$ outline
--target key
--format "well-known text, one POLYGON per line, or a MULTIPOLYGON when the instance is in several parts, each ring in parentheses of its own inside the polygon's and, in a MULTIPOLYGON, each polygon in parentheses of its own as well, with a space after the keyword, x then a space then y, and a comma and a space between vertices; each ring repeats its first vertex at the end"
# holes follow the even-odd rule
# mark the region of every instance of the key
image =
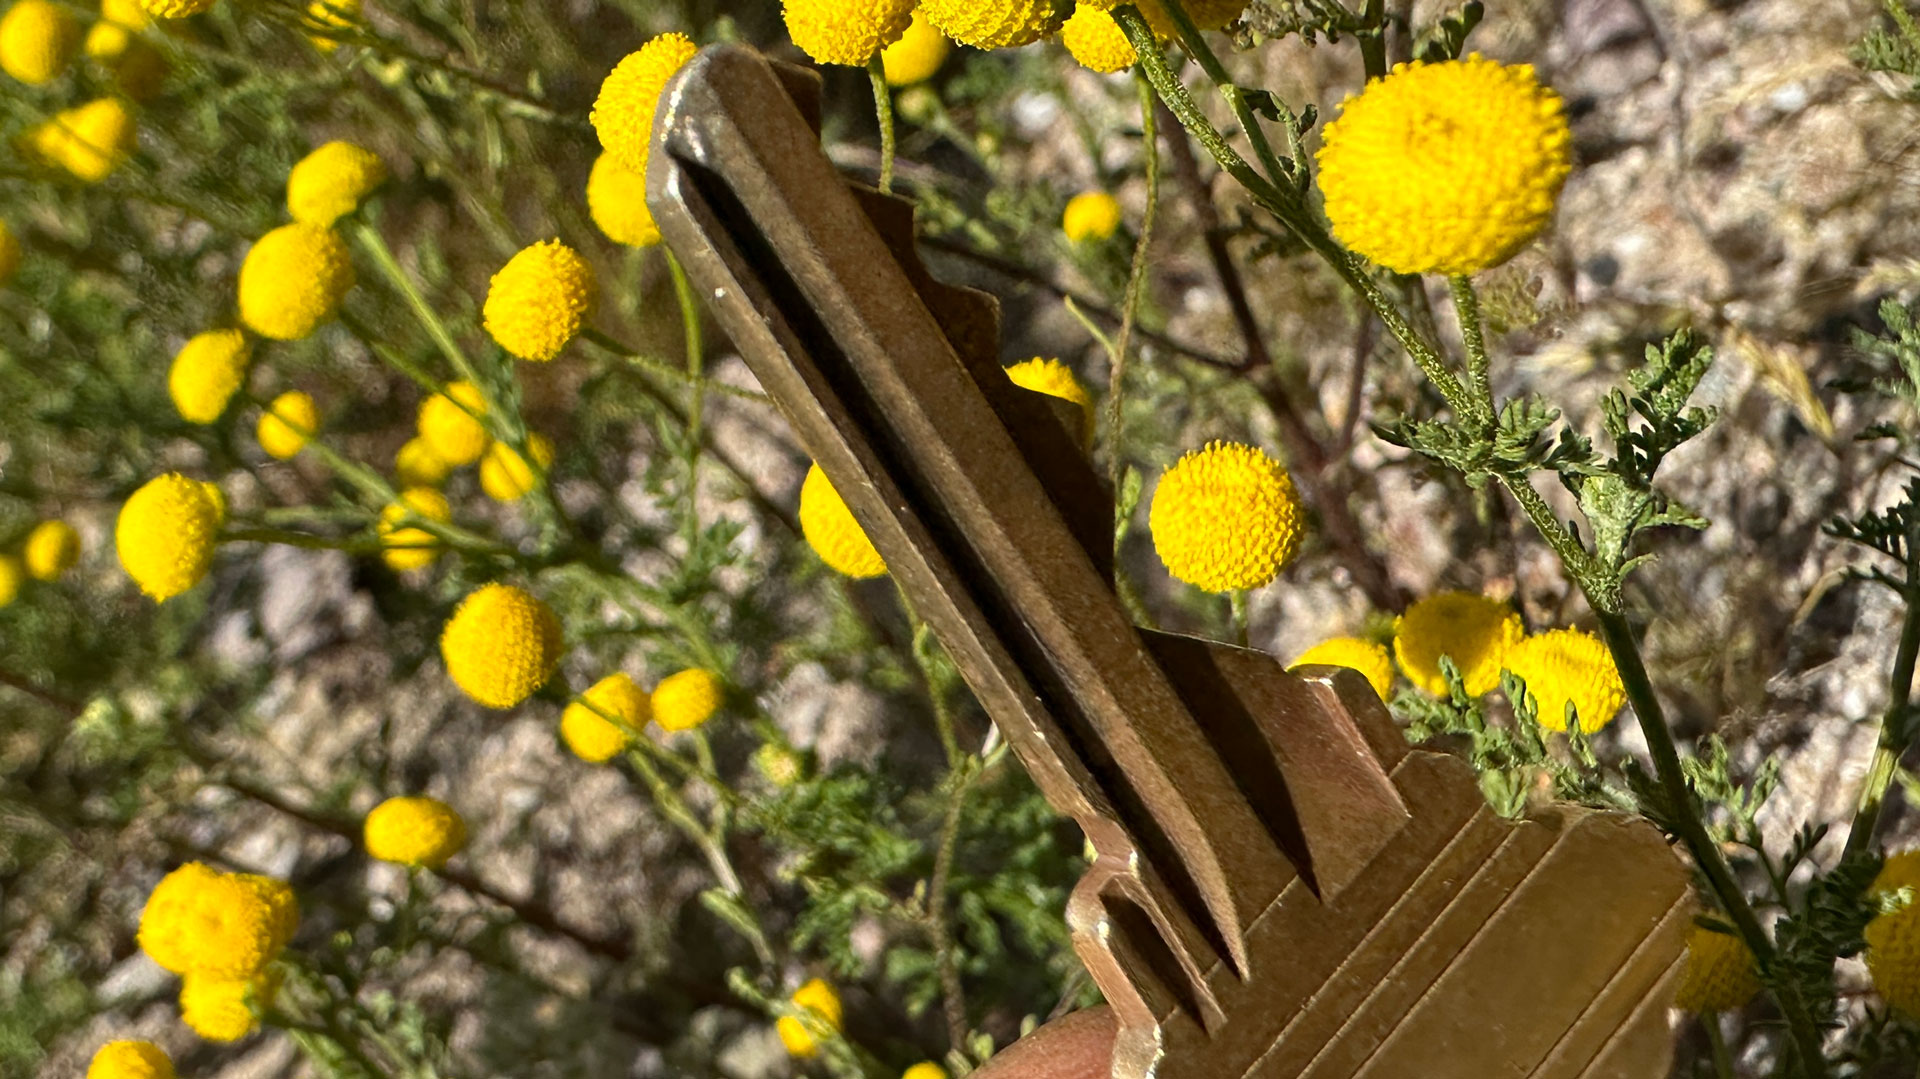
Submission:
POLYGON ((1556 806, 1517 822, 1490 812, 1465 761, 1409 747, 1364 678, 1337 667, 1288 673, 1268 654, 1136 627, 1112 587, 1112 501, 1054 400, 1016 387, 1000 367, 997 304, 987 295, 935 281, 915 252, 912 205, 842 178, 820 148, 818 77, 739 46, 713 46, 687 65, 662 98, 648 178, 648 201, 665 237, 741 354, 846 502, 1051 804, 1081 825, 1097 855, 1065 911, 1079 954, 1120 1020, 1113 1079, 1492 1079, 1658 1079, 1670 1065, 1668 1011, 1693 910, 1687 871, 1652 824, 1630 815, 1556 806))

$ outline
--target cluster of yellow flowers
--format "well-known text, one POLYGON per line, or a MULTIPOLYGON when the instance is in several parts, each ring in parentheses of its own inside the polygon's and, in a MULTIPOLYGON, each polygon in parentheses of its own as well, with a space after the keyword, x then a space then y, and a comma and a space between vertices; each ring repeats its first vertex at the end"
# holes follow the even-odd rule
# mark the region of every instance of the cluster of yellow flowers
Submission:
POLYGON ((15 601, 29 578, 44 582, 54 582, 77 562, 81 552, 81 540, 77 531, 65 521, 53 519, 39 522, 28 532, 21 543, 18 557, 0 551, 0 607, 6 607, 15 601))
POLYGON ((651 721, 670 733, 690 730, 705 724, 724 704, 725 686, 716 672, 692 667, 666 677, 648 694, 626 673, 615 673, 600 680, 567 706, 561 717, 560 736, 575 755, 588 763, 604 763, 626 749, 651 721))
POLYGON ((149 895, 138 929, 138 944, 160 967, 183 978, 180 1002, 183 1021, 208 1041, 234 1041, 256 1029, 258 1013, 269 1007, 279 980, 269 968, 292 938, 299 921, 299 906, 291 890, 283 881, 252 874, 222 872, 193 861, 164 876, 149 895))
POLYGON ((394 797, 380 803, 365 818, 363 830, 364 841, 369 854, 376 859, 413 868, 439 869, 466 845, 467 827, 461 815, 446 803, 427 797, 394 797))
POLYGON ((175 1079, 176 1072, 169 1056, 158 1046, 151 1042, 138 1040, 119 1040, 106 1043, 97 1050, 90 1062, 85 1079, 175 1079))

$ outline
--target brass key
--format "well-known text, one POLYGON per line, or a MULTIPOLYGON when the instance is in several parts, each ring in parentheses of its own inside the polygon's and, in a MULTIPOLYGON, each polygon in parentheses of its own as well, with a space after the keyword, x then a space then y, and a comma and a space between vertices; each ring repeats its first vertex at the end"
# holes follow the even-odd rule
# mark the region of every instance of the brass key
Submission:
POLYGON ((1098 855, 1066 910, 1080 956, 1121 1020, 1114 1079, 1659 1078, 1671 1057, 1666 1015, 1692 910, 1687 872, 1649 822, 1627 815, 1560 806, 1519 823, 1491 813, 1466 762, 1410 748, 1365 679, 1341 668, 1291 675, 1268 654, 1137 628, 1112 589, 1112 501, 1050 399, 1014 386, 998 364, 998 307, 989 296, 936 282, 916 257, 911 204, 846 181, 820 149, 817 77, 734 45, 708 48, 679 75, 662 100, 647 195, 663 233, 764 388, 772 395, 1052 804, 1081 825, 1098 855))

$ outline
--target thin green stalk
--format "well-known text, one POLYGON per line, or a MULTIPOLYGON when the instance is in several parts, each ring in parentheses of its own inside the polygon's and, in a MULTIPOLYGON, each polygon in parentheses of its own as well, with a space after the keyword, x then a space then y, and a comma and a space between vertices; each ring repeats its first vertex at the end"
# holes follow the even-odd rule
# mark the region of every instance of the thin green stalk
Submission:
POLYGON ((1912 740, 1911 690, 1920 648, 1920 581, 1920 557, 1910 554, 1903 597, 1906 606, 1901 634, 1889 682, 1889 703, 1883 715, 1879 736, 1842 857, 1869 850, 1887 794, 1898 768, 1898 763, 1912 740))
POLYGON ((1699 1018, 1707 1034, 1712 1054, 1717 1079, 1737 1079, 1732 1057, 1719 1023, 1718 1013, 1703 1013, 1699 1018))
POLYGON ((1356 35, 1362 56, 1366 81, 1384 78, 1388 72, 1386 39, 1387 25, 1384 0, 1367 0, 1366 10, 1363 16, 1363 22, 1369 29, 1363 30, 1356 35))
POLYGON ((367 544, 341 540, 284 529, 263 527, 244 528, 228 528, 220 534, 220 542, 249 542, 280 545, 312 550, 333 550, 363 553, 373 549, 367 544))
POLYGON ((1463 275, 1449 276, 1449 286, 1459 322, 1468 358, 1468 387, 1480 409, 1480 420, 1490 425, 1495 419, 1495 405, 1490 379, 1490 359, 1486 344, 1482 313, 1477 293, 1468 277, 1463 275))
MULTIPOLYGON (((659 773, 645 754, 636 749, 630 749, 626 757, 646 783, 663 814, 677 826, 702 852, 723 889, 744 904, 744 887, 720 840, 701 823, 677 792, 659 773)), ((756 924, 740 927, 745 931, 763 968, 771 969, 777 962, 763 929, 756 924)))
MULTIPOLYGON (((1151 85, 1143 79, 1137 82, 1143 132, 1143 163, 1147 185, 1147 202, 1131 263, 1119 329, 1109 351, 1109 380, 1106 404, 1110 490, 1121 491, 1126 466, 1124 430, 1124 397, 1130 342, 1148 276, 1148 254, 1157 217, 1159 197, 1159 159, 1157 126, 1151 85)), ((1120 528, 1116 521, 1116 544, 1120 528)))
POLYGON ((888 194, 892 193, 896 151, 896 134, 891 91, 885 75, 883 61, 877 53, 869 62, 868 69, 872 85, 881 142, 880 156, 879 191, 888 194))
POLYGON ((682 517, 683 537, 691 550, 699 535, 700 523, 698 515, 700 461, 704 438, 704 382, 703 378, 704 344, 701 321, 701 311, 690 280, 676 257, 669 250, 665 255, 681 317, 686 373, 691 384, 683 464, 686 474, 684 495, 685 511, 682 517))
POLYGON ((982 769, 969 758, 968 773, 957 777, 946 811, 929 891, 927 916, 935 954, 936 969, 942 986, 943 1008, 949 1034, 949 1049, 958 1051, 965 1045, 968 1028, 964 988, 960 979, 953 937, 947 914, 947 896, 963 810, 974 780, 982 769))
POLYGON ((771 407, 774 402, 765 394, 708 378, 691 376, 687 370, 660 359, 643 354, 599 330, 588 328, 581 331, 581 338, 627 361, 636 368, 678 382, 685 382, 703 391, 710 391, 771 407))

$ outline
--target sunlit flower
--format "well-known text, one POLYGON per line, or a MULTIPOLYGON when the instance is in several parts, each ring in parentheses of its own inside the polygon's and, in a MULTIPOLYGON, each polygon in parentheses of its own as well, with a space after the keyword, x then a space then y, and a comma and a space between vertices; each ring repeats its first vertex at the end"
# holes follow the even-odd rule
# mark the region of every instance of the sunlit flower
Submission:
POLYGON ((434 455, 449 468, 469 465, 480 459, 490 441, 486 428, 479 419, 487 414, 485 399, 479 388, 469 382, 458 381, 448 384, 444 392, 427 398, 421 405, 417 427, 420 438, 434 455))
POLYGON ((219 533, 225 522, 225 502, 213 484, 192 480, 178 473, 166 473, 150 481, 135 492, 122 507, 116 526, 116 544, 121 564, 144 592, 161 602, 178 595, 196 585, 209 571, 219 533))
POLYGON ((793 43, 817 63, 856 66, 865 66, 881 51, 901 38, 912 21, 916 0, 783 0, 785 21, 793 43))
MULTIPOLYGON (((311 23, 332 30, 344 30, 352 28, 361 13, 361 0, 311 0, 307 8, 307 16, 311 23)), ((321 53, 332 54, 339 46, 341 42, 333 37, 320 34, 310 34, 308 39, 321 53)))
POLYGON ((949 1073, 941 1066, 934 1062, 928 1061, 913 1065, 904 1072, 901 1079, 949 1079, 949 1073))
POLYGON ((142 5, 149 14, 161 18, 180 18, 204 12, 212 7, 214 0, 141 0, 142 5))
POLYGON ((858 579, 879 577, 886 573, 885 563, 823 471, 815 464, 810 467, 802 486, 798 514, 804 538, 825 564, 840 573, 858 579))
POLYGON ((102 98, 57 113, 52 119, 31 129, 26 138, 26 147, 43 160, 62 168, 81 180, 91 183, 102 181, 130 154, 136 143, 137 133, 133 115, 119 98, 102 98))
POLYGON ((42 85, 51 81, 65 70, 79 49, 82 39, 78 23, 66 9, 48 0, 16 0, 0 18, 0 71, 28 85, 42 85))
POLYGON ((933 78, 951 52, 952 42, 921 13, 916 10, 908 28, 900 39, 882 51, 883 74, 888 84, 898 87, 914 85, 933 78))
POLYGON ((1566 708, 1572 705, 1582 730, 1592 734, 1613 720, 1625 701, 1625 688, 1609 649, 1597 637, 1579 630, 1559 629, 1531 636, 1511 647, 1501 664, 1525 682, 1529 694, 1535 701, 1539 725, 1556 732, 1567 729, 1566 708))
MULTIPOLYGON (((789 1000, 794 1006, 812 1014, 817 1020, 837 1031, 843 1027, 843 1004, 837 991, 824 980, 815 978, 802 985, 789 1000)), ((793 1016, 782 1016, 776 1024, 778 1035, 789 1053, 796 1057, 809 1058, 819 1055, 819 1046, 805 1023, 793 1016)))
MULTIPOLYGON (((534 468, 521 454, 505 443, 497 441, 491 444, 480 462, 479 479, 483 491, 488 497, 501 502, 514 502, 532 491, 539 484, 534 468)), ((527 446, 534 463, 543 474, 555 460, 552 442, 542 435, 533 433, 528 436, 527 446)))
POLYGON ((379 860, 416 868, 439 869, 465 846, 467 839, 466 824, 458 812, 444 802, 429 797, 393 797, 379 804, 367 816, 364 823, 364 840, 369 854, 379 860))
POLYGON ((169 972, 232 980, 252 978, 277 957, 289 941, 298 922, 298 906, 284 882, 249 874, 223 873, 196 862, 183 865, 163 878, 150 894, 140 921, 137 941, 150 958, 169 972))
POLYGON ((116 1040, 105 1044, 98 1049, 90 1062, 85 1079, 175 1079, 175 1070, 169 1057, 160 1047, 148 1041, 130 1040, 116 1040))
POLYGON ((223 978, 190 972, 184 975, 179 997, 182 1022, 205 1040, 222 1043, 237 1041, 258 1030, 259 1022, 256 1012, 270 1007, 279 984, 279 977, 273 971, 263 971, 249 978, 223 978))
POLYGON ((347 246, 333 230, 321 226, 297 222, 272 230, 253 244, 242 265, 238 282, 240 315, 248 327, 265 337, 282 340, 302 339, 331 317, 356 280, 347 246))
POLYGON ((210 424, 219 419, 234 395, 244 383, 252 355, 252 346, 245 334, 236 329, 205 331, 188 340, 175 355, 169 373, 169 394, 183 419, 196 424, 210 424))
POLYGON ((686 731, 703 725, 717 712, 724 702, 724 686, 718 675, 708 670, 695 668, 680 671, 661 680, 651 694, 651 714, 655 722, 665 730, 672 732, 686 731))
POLYGON ((295 221, 321 226, 331 226, 340 218, 354 212, 366 198, 386 180, 387 172, 384 162, 374 153, 350 142, 334 140, 320 146, 294 165, 288 175, 287 208, 295 221))
POLYGON ((595 161, 588 178, 586 196, 590 215, 598 228, 610 239, 619 244, 639 248, 649 247, 661 242, 661 235, 653 217, 645 202, 645 176, 626 167, 610 154, 603 152, 595 161))
POLYGON ((1149 509, 1149 525, 1156 551, 1174 578, 1209 592, 1222 593, 1261 587, 1272 582, 1297 552, 1304 527, 1304 513, 1290 476, 1275 459, 1254 446, 1216 441, 1183 457, 1162 476, 1149 509))
POLYGON ((401 446, 395 457, 394 472, 401 488, 425 487, 437 487, 446 481, 453 467, 440 457, 424 437, 417 435, 401 446))
POLYGON ((562 713, 560 730, 563 740, 576 756, 589 763, 603 763, 627 748, 632 742, 634 735, 651 721, 652 709, 649 695, 624 673, 615 673, 600 680, 581 695, 582 699, 569 703, 562 713))
MULTIPOLYGON (((1079 0, 1073 15, 1062 27, 1061 40, 1076 61, 1093 71, 1104 74, 1111 74, 1131 69, 1138 61, 1137 51, 1110 12, 1086 0, 1079 0)), ((1119 222, 1115 207, 1115 226, 1119 222)), ((1078 239, 1069 228, 1069 236, 1078 239)))
POLYGON ((1092 396, 1070 367, 1058 359, 1036 357, 1007 367, 1007 374, 1012 381, 1023 388, 1065 400, 1078 406, 1082 417, 1079 434, 1084 444, 1091 444, 1095 425, 1094 406, 1092 396))
POLYGON ((552 360, 581 329, 595 306, 596 283, 592 269, 577 252, 555 240, 533 244, 517 253, 492 279, 483 310, 485 328, 498 344, 519 359, 540 362, 552 360))
POLYGON ((559 664, 562 644, 561 626, 550 608, 525 590, 493 582, 468 595, 444 627, 440 648, 450 677, 470 698, 491 709, 513 708, 546 684, 559 664))
POLYGON ((1753 954, 1742 939, 1735 935, 1695 925, 1688 935, 1686 960, 1674 1006, 1696 1013, 1710 1013, 1740 1009, 1757 994, 1761 987, 1753 954))
POLYGON ((1389 698, 1393 677, 1392 661, 1387 647, 1380 643, 1355 637, 1337 637, 1323 641, 1300 654, 1290 666, 1294 668, 1318 665, 1344 667, 1360 672, 1383 700, 1389 698))
POLYGON ((263 413, 257 425, 256 436, 261 447, 271 457, 284 460, 295 456, 307 445, 320 426, 317 406, 312 397, 304 392, 290 391, 277 396, 263 413))
POLYGON ((1394 653, 1402 671, 1417 687, 1438 697, 1447 694, 1446 680, 1439 664, 1441 656, 1450 656, 1459 670, 1467 693, 1476 697, 1499 686, 1499 674, 1509 651, 1524 635, 1520 617, 1508 604, 1482 596, 1457 591, 1439 593, 1417 601, 1395 621, 1394 653))
POLYGON ((603 82, 590 117, 604 149, 634 173, 645 176, 655 112, 666 84, 698 51, 691 39, 682 34, 668 33, 650 40, 639 50, 625 57, 603 82))
POLYGON ((954 41, 982 49, 1012 48, 1031 44, 1059 29, 1061 17, 1052 0, 921 0, 919 11, 937 28, 954 41))
POLYGON ((1072 243, 1096 242, 1108 239, 1117 233, 1122 222, 1122 210, 1115 196, 1103 191, 1088 191, 1077 195, 1069 201, 1062 219, 1062 230, 1072 243))
POLYGON ((410 487, 399 492, 400 500, 382 509, 378 529, 381 538, 383 559, 389 567, 397 571, 419 569, 431 564, 441 552, 441 541, 434 533, 416 525, 400 525, 410 515, 444 524, 451 521, 451 507, 445 495, 432 487, 410 487))
POLYGON ((40 522, 29 533, 23 548, 24 563, 29 574, 40 581, 53 581, 61 576, 77 562, 81 551, 81 540, 77 531, 65 521, 54 519, 40 522))

